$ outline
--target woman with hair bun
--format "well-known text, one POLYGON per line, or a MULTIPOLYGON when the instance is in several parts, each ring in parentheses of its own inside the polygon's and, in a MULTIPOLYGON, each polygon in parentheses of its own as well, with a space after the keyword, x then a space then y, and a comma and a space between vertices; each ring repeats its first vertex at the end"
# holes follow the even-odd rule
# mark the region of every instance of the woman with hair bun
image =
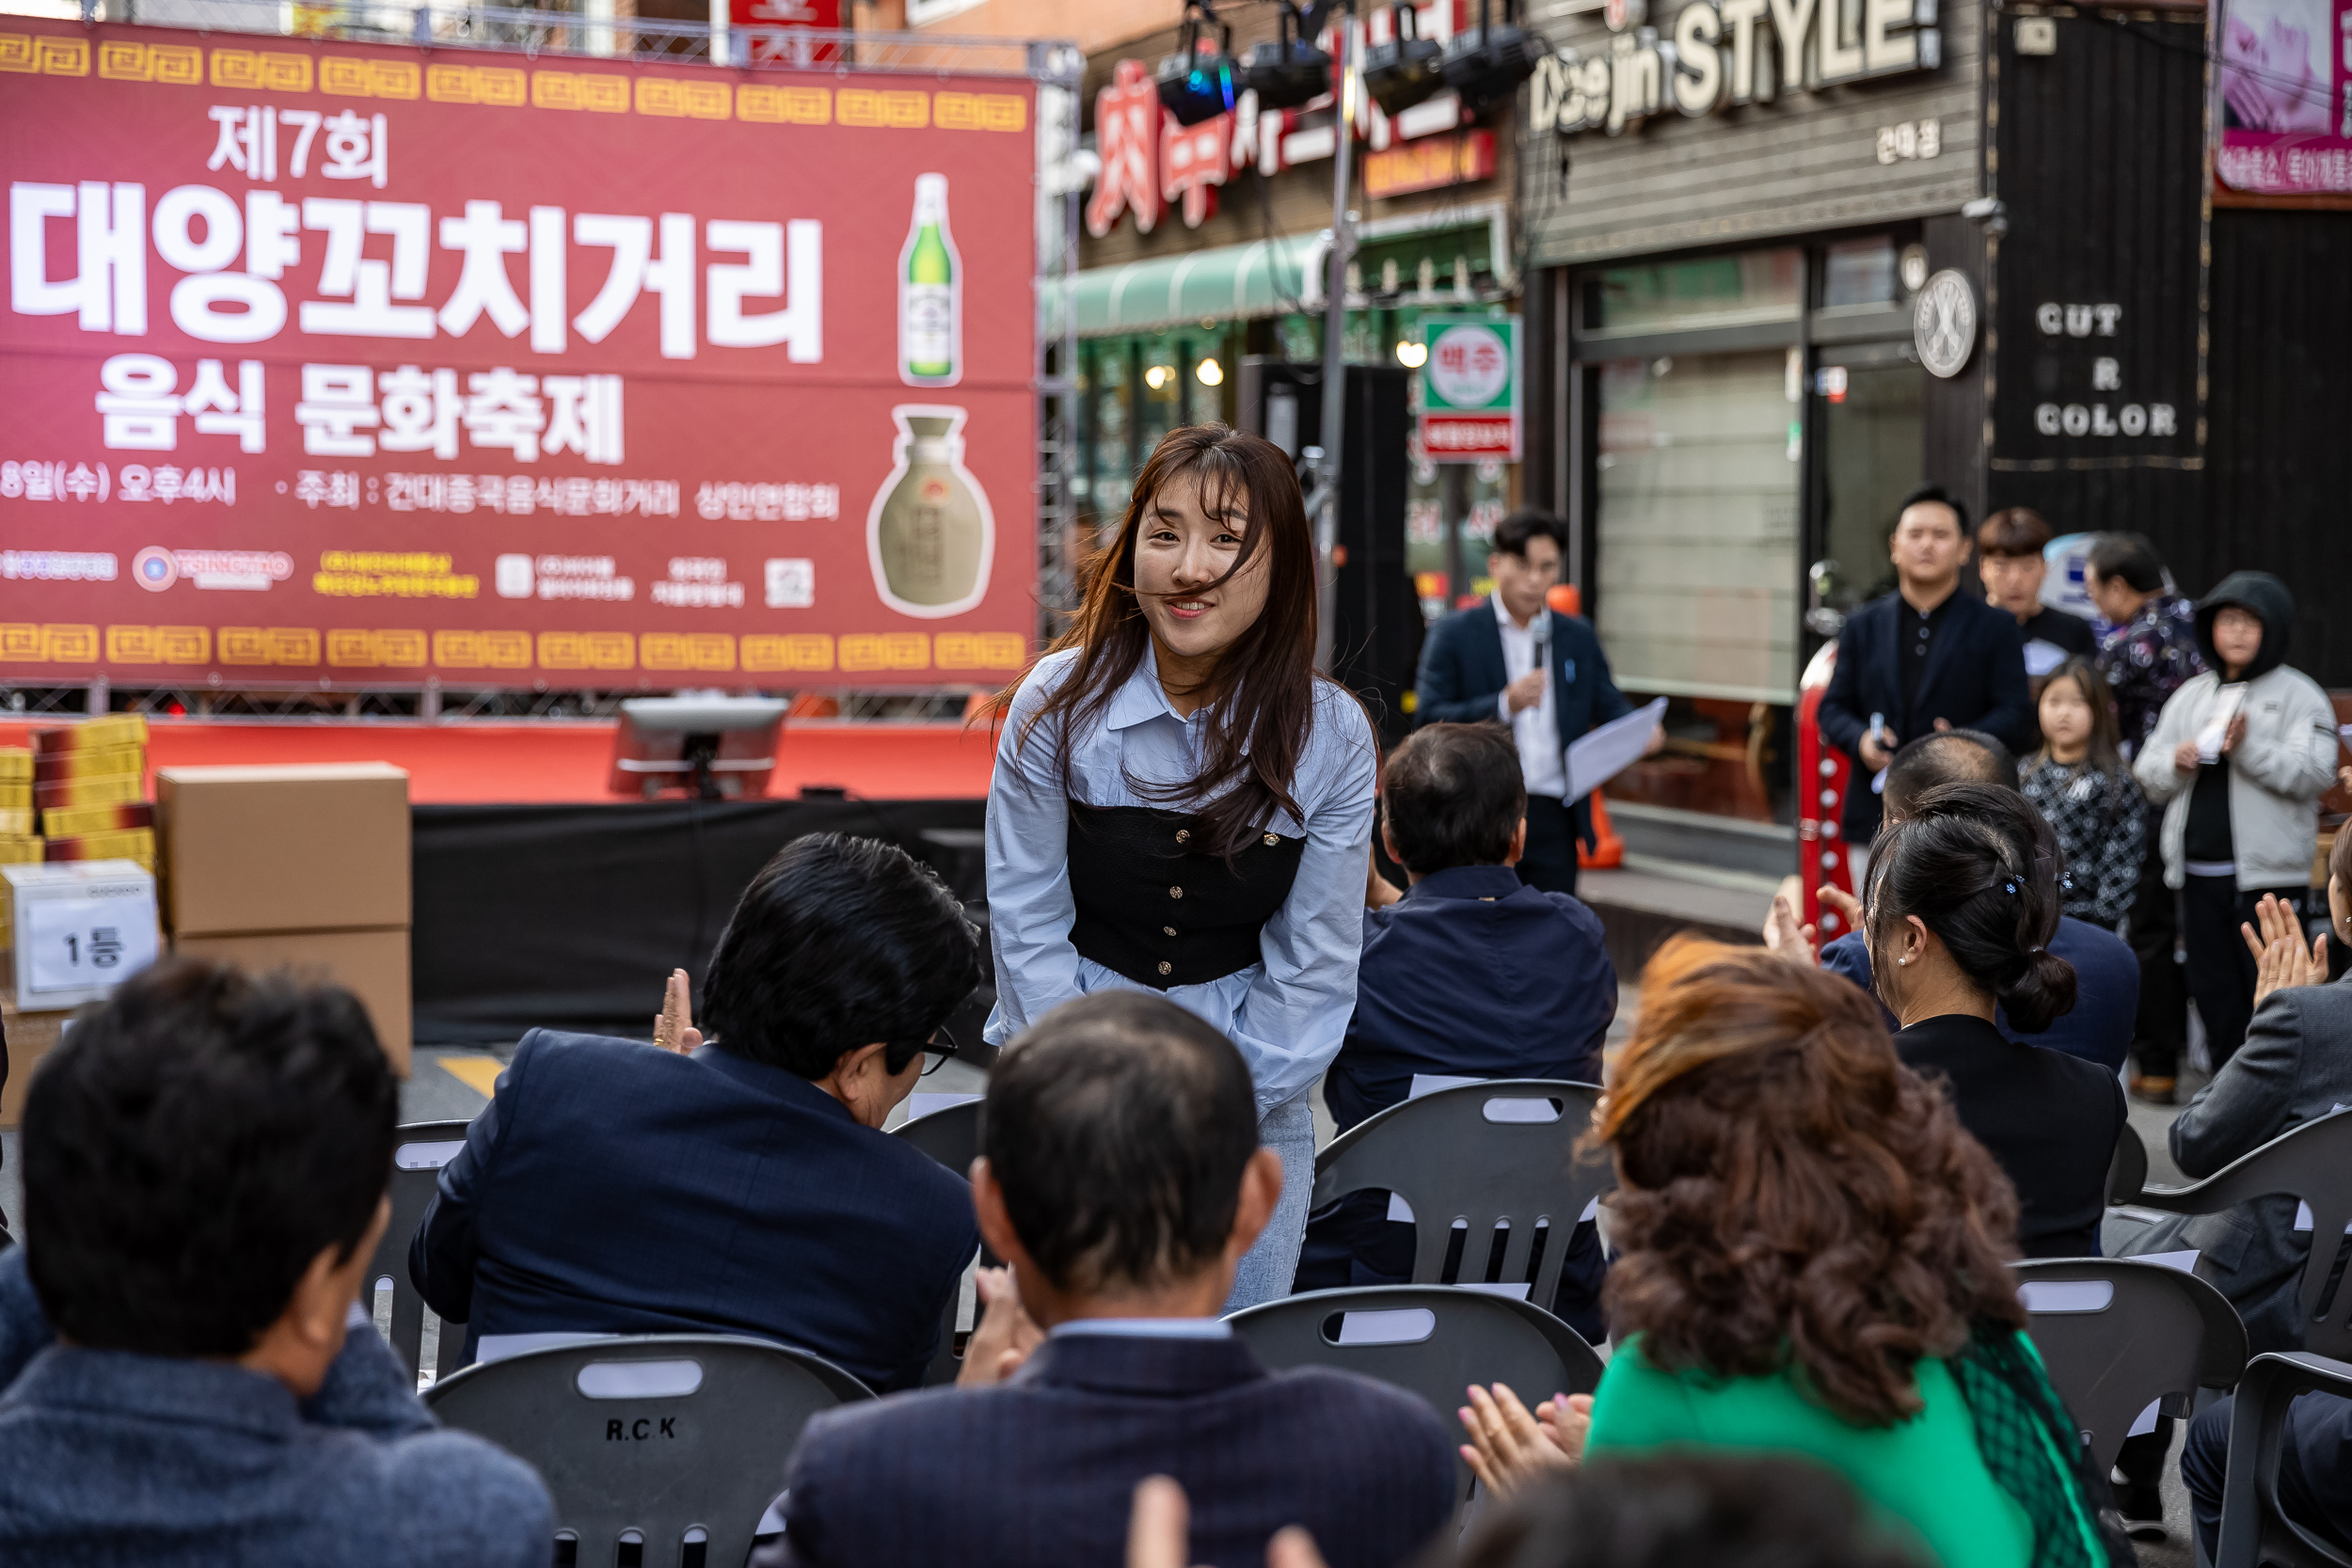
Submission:
POLYGON ((2020 1250, 2031 1258, 2096 1257, 2108 1168, 2127 1112, 2116 1075, 2089 1061, 2006 1038, 1993 1022, 1996 1005, 2019 1032, 2037 1035, 2074 1006, 2076 979, 2072 966, 2046 950, 2060 915, 2058 845, 2047 823, 2013 790, 1957 783, 1930 790, 1873 847, 1867 885, 1865 927, 1876 993, 1903 1026, 1894 1039, 1898 1054, 1915 1070, 1943 1080, 1963 1125, 1992 1153, 2017 1190, 2020 1250))

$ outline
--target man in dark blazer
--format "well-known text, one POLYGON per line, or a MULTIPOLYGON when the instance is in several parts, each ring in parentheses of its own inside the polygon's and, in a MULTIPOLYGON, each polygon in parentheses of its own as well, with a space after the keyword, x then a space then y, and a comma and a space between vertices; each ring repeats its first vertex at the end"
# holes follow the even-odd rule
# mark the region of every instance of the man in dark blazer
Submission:
POLYGON ((929 870, 892 846, 827 834, 797 838, 746 889, 710 962, 703 1007, 710 1043, 688 1031, 689 1054, 633 1040, 541 1031, 527 1035, 458 1155, 446 1166, 410 1249, 410 1275, 436 1313, 465 1324, 470 1350, 524 1349, 542 1334, 713 1332, 755 1335, 818 1353, 881 1390, 914 1386, 933 1353, 946 1304, 979 1244, 965 1182, 881 1127, 923 1071, 925 1044, 978 981, 976 937, 951 895, 929 870))
MULTIPOLYGON (((1559 521, 1540 512, 1520 510, 1498 523, 1486 568, 1496 586, 1487 603, 1456 612, 1439 624, 1427 637, 1416 679, 1415 723, 1500 721, 1513 729, 1528 797, 1526 846, 1517 868, 1521 880, 1545 892, 1575 893, 1578 843, 1591 841, 1590 805, 1565 776, 1565 754, 1568 745, 1596 727, 1629 714, 1632 706, 1614 685, 1597 638, 1586 621, 1549 610, 1546 595, 1561 578, 1565 536, 1559 521)), ((1656 751, 1663 736, 1653 733, 1649 748, 1656 751)))
POLYGON ((1240 1259, 1267 1221, 1285 1180, 1279 1156, 1259 1147, 1250 1079, 1237 1050, 1211 1026, 1159 996, 1120 990, 1064 1003, 1009 1047, 992 1073, 971 1192, 984 1236, 1012 1269, 981 1276, 987 1308, 955 1387, 828 1412, 810 1423, 788 1466, 785 1538, 754 1558, 758 1568, 865 1568, 873 1564, 1113 1564, 1121 1560, 1135 1486, 1152 1474, 1175 1478, 1191 1499, 1190 1562, 1258 1568, 1277 1529, 1305 1526, 1332 1568, 1386 1568, 1416 1559, 1450 1519, 1454 1452, 1436 1414, 1407 1392, 1334 1369, 1268 1371, 1217 1317, 1240 1259))
POLYGON ((1882 799, 1870 786, 1902 743, 1940 729, 1972 729, 1991 734, 2016 752, 2026 751, 2038 734, 2015 617, 1960 590, 1968 544, 1963 511, 1941 487, 1930 485, 1914 492, 1900 509, 1890 546, 1899 590, 1860 607, 1848 618, 1838 637, 1836 668, 1819 708, 1821 734, 1854 760, 1858 773, 1847 794, 1843 828, 1848 846, 1865 849, 1880 826, 1882 799))

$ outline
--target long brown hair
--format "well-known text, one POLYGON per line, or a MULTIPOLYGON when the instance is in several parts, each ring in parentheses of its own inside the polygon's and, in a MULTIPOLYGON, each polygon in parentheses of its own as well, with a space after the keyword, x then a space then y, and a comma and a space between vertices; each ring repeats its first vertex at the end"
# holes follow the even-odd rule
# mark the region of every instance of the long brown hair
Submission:
POLYGON ((1915 1364, 1959 1352, 1978 1323, 2024 1326, 2004 1256, 2014 1255, 2015 1194, 1989 1154, 1963 1131, 1947 1099, 1899 1063, 1872 998, 1842 978, 1764 953, 1683 938, 1669 942, 1646 969, 1638 1028, 1613 1063, 1595 1131, 1615 1152, 1622 1190, 1613 1201, 1620 1256, 1605 1292, 1614 1334, 1642 1334, 1642 1354, 1661 1370, 1744 1378, 1793 1371, 1807 1396, 1858 1426, 1888 1426, 1921 1410, 1915 1364))
MULTIPOLYGON (((1205 514, 1247 519, 1233 567, 1213 586, 1231 581, 1263 555, 1268 578, 1263 613, 1219 657, 1206 684, 1214 702, 1203 713, 1202 766, 1197 779, 1167 794, 1161 804, 1194 806, 1204 824, 1207 849, 1230 855, 1266 823, 1277 807, 1304 816, 1291 790, 1311 722, 1317 620, 1313 546, 1295 473, 1279 448, 1219 423, 1175 429, 1161 440, 1140 471, 1118 538, 1089 563, 1085 597, 1070 626, 1041 657, 1075 648, 1073 671, 1025 721, 1019 742, 1049 717, 1056 720, 1056 765, 1067 786, 1073 736, 1097 720, 1141 662, 1151 637, 1134 581, 1137 536, 1165 485, 1184 475, 1198 477, 1205 514)), ((995 712, 1009 713, 1018 681, 995 698, 995 712)), ((1151 799, 1153 793, 1130 779, 1129 787, 1151 799)))

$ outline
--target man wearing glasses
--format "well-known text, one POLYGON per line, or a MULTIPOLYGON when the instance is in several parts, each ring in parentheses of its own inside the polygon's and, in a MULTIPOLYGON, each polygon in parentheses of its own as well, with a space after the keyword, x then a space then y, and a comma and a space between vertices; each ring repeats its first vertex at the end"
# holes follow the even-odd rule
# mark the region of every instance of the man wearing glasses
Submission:
POLYGON ((753 1334, 817 1352, 882 1391, 915 1386, 933 1354, 947 1301, 979 1245, 966 1181, 881 1128, 926 1071, 956 1049, 942 1025, 979 981, 977 937, 953 896, 930 870, 890 845, 826 833, 795 839, 753 879, 719 941, 705 981, 701 1032, 689 1022, 683 974, 674 974, 656 1043, 537 1029, 525 1036, 460 1153, 446 1165, 410 1248, 410 1275, 427 1302, 485 1360, 580 1334, 708 1332, 753 1334))

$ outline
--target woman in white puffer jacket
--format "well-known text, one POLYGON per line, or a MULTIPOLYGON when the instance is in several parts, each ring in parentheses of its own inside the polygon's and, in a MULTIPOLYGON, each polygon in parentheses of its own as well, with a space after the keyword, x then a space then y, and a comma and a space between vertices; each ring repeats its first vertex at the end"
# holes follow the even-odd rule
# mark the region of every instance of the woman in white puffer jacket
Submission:
POLYGON ((2185 683, 2165 705, 2154 730, 2136 755, 2134 772, 2152 801, 2166 805, 2159 838, 2167 885, 2181 891, 2187 986, 2205 1028, 2213 1066, 2217 1070, 2240 1043, 2251 1012, 2256 966, 2239 925, 2253 922, 2255 903, 2270 892, 2304 913, 2315 850, 2318 798, 2333 784, 2338 746, 2333 705, 2316 682, 2282 662, 2293 629, 2294 604, 2286 585, 2266 572, 2239 572, 2227 577, 2197 608, 2197 631, 2208 671, 2185 683), (2220 735, 2217 752, 2205 747, 2207 723, 2242 686, 2242 701, 2220 735))

